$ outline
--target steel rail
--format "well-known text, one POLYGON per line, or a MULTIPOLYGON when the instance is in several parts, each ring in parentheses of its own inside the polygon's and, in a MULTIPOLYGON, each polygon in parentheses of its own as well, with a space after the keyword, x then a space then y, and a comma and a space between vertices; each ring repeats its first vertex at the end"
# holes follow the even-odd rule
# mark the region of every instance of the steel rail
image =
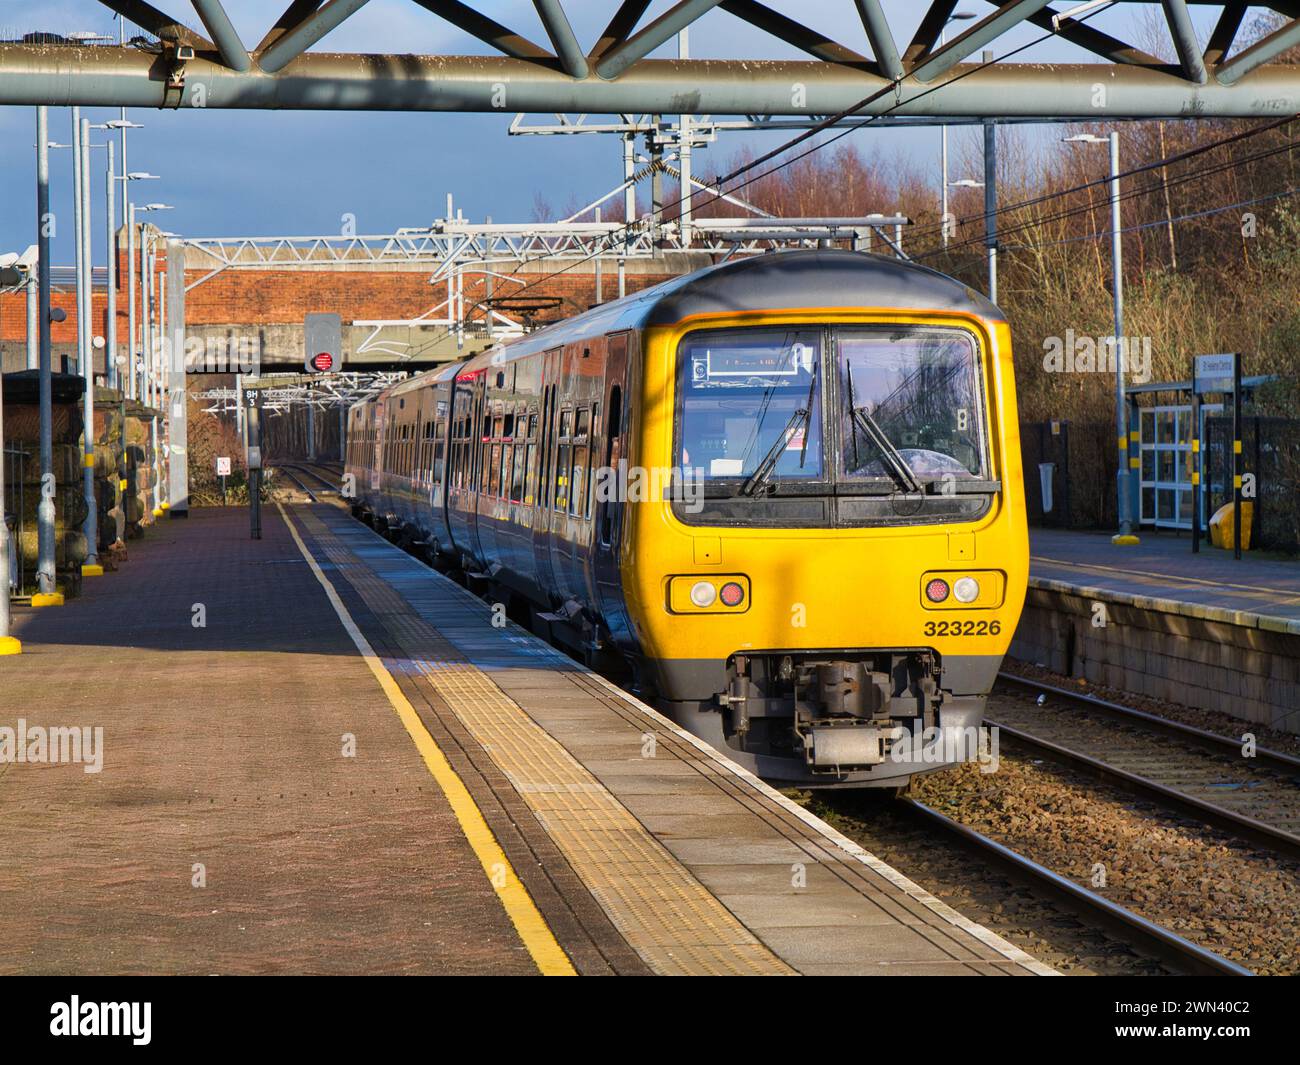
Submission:
MULTIPOLYGON (((300 474, 304 474, 311 477, 316 481, 325 486, 325 490, 338 493, 338 486, 327 478, 318 473, 310 462, 278 462, 276 468, 291 469, 300 474)), ((301 485, 300 479, 293 474, 289 475, 301 485)), ((302 486, 306 492, 306 487, 302 486)))
POLYGON ((306 486, 298 476, 294 473, 289 464, 283 463, 275 463, 273 468, 282 472, 302 491, 307 495, 310 501, 314 503, 319 501, 314 492, 306 486))
MULTIPOLYGON (((984 725, 999 730, 1000 735, 1030 747, 1062 763, 1084 767, 1099 777, 1134 793, 1146 796, 1183 814, 1292 859, 1300 859, 1300 837, 1255 818, 1225 808, 1081 752, 997 721, 986 715, 984 725)), ((1063 697, 1072 694, 1060 689, 1051 689, 1063 697)), ((1179 732, 1171 731, 1165 734, 1182 736, 1179 732)), ((1223 754, 1221 748, 1214 753, 1223 754)))
POLYGON ((980 833, 913 799, 901 797, 897 802, 916 816, 956 837, 968 848, 993 859, 1021 879, 1057 897, 1082 916, 1098 918, 1105 925, 1131 940, 1136 940, 1157 956, 1183 966, 1196 975, 1219 975, 1252 976, 1252 971, 1180 936, 1176 933, 1083 887, 980 833))
MULTIPOLYGON (((1002 671, 998 675, 998 681, 1052 697, 1072 702, 1115 719, 1139 724, 1151 731, 1157 731, 1218 754, 1229 754, 1241 757, 1242 740, 1202 729, 1094 696, 1002 671)), ((1253 760, 1258 764, 1283 774, 1300 775, 1300 757, 1257 746, 1253 760)))

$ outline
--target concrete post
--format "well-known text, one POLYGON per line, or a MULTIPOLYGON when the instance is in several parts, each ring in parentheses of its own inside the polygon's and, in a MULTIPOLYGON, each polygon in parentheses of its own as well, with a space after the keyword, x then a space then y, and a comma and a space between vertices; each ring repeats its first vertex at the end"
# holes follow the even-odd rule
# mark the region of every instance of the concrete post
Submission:
POLYGON ((178 241, 171 241, 168 245, 166 283, 167 298, 165 303, 170 341, 166 370, 169 387, 169 434, 168 495, 170 516, 174 518, 188 517, 188 423, 185 351, 185 317, 184 248, 178 241))

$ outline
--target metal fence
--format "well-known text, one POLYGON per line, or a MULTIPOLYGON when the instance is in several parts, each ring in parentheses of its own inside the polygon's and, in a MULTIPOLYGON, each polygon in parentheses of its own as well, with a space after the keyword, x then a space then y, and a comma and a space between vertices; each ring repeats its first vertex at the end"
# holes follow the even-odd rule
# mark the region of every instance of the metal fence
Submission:
POLYGON ((1020 432, 1028 517, 1031 525, 1070 528, 1109 528, 1115 524, 1116 449, 1113 444, 1114 430, 1110 423, 1054 420, 1021 423, 1020 432), (1051 464, 1047 474, 1050 482, 1051 510, 1044 509, 1048 494, 1040 465, 1051 464))
MULTIPOLYGON (((1242 471, 1254 475, 1254 513, 1251 545, 1256 548, 1294 553, 1300 551, 1300 419, 1246 416, 1242 420, 1242 471)), ((1206 419, 1205 451, 1207 515, 1232 499, 1232 417, 1211 417, 1206 419)))

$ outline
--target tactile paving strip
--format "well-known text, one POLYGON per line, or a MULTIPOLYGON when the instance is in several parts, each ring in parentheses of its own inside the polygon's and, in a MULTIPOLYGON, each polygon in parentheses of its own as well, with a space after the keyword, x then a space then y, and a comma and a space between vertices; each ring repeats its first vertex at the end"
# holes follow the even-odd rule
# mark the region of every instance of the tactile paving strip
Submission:
POLYGON ((512 783, 623 936, 656 972, 691 974, 794 974, 793 970, 770 951, 685 868, 583 765, 535 722, 475 665, 452 657, 455 649, 428 623, 413 615, 402 597, 308 509, 293 509, 334 566, 352 585, 408 652, 412 660, 512 783))

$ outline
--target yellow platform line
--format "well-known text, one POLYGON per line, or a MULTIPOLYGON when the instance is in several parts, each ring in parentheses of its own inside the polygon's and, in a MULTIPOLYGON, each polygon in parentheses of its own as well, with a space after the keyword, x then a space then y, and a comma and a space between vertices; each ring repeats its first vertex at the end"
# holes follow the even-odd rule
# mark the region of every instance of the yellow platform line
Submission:
MULTIPOLYGON (((795 970, 779 958, 689 871, 599 780, 474 663, 441 657, 456 650, 430 623, 413 615, 388 622, 390 630, 450 709, 510 781, 620 933, 657 974, 795 974, 795 970)), ((314 533, 325 556, 348 578, 374 613, 390 618, 409 609, 399 592, 366 565, 318 514, 303 514, 303 525, 314 533)), ((639 752, 639 736, 632 735, 639 752)))
POLYGON ((520 938, 543 975, 576 975, 574 968, 508 860, 472 796, 427 729, 393 677, 356 624, 339 595, 306 546, 285 509, 277 502, 277 508, 300 552, 324 590, 339 619, 411 737, 432 776, 438 784, 520 938))

